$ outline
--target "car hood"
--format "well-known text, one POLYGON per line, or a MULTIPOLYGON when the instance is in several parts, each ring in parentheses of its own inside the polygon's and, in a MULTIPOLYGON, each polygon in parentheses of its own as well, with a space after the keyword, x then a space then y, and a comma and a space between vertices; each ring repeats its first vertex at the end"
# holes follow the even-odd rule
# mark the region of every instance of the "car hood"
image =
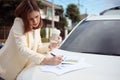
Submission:
POLYGON ((77 79, 81 80, 79 79, 86 80, 119 80, 120 78, 120 68, 119 70, 120 66, 120 56, 113 56, 94 54, 84 53, 72 52, 59 49, 55 49, 53 52, 59 55, 63 55, 64 57, 64 55, 69 56, 79 56, 79 58, 84 58, 84 61, 87 63, 92 65, 92 67, 89 67, 85 69, 80 70, 80 72, 76 72, 78 71, 72 73, 72 71, 70 75, 65 74, 64 77, 65 78, 67 79, 67 77, 70 77, 69 80, 79 80, 77 79))

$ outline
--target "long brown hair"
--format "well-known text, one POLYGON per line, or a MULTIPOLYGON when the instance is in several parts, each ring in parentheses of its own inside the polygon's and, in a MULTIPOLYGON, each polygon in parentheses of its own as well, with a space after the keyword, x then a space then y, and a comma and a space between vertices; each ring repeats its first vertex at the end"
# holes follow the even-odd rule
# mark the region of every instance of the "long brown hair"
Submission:
MULTIPOLYGON (((25 27, 24 33, 31 31, 33 28, 31 28, 31 26, 29 24, 29 20, 28 22, 27 16, 30 12, 35 11, 41 12, 40 11, 40 10, 39 6, 38 6, 36 1, 34 0, 23 0, 18 6, 15 11, 15 16, 18 17, 22 18, 24 25, 24 29, 25 27)), ((43 23, 41 17, 40 18, 40 22, 38 27, 36 28, 38 28, 43 25, 43 23)))

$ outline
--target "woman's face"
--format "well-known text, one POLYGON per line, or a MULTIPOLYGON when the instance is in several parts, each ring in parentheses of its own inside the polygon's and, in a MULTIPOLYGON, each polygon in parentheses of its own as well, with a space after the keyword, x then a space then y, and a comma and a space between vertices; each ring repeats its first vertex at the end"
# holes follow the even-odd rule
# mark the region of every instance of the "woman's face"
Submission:
POLYGON ((40 22, 40 12, 38 11, 31 11, 33 12, 29 13, 27 17, 29 22, 30 26, 34 28, 38 27, 38 26, 40 22))

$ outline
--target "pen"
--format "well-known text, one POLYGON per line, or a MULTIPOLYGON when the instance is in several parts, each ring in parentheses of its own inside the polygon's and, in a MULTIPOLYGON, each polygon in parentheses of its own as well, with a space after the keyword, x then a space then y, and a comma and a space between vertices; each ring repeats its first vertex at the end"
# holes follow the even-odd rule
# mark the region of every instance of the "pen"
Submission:
POLYGON ((50 53, 54 58, 56 55, 52 53, 50 53))

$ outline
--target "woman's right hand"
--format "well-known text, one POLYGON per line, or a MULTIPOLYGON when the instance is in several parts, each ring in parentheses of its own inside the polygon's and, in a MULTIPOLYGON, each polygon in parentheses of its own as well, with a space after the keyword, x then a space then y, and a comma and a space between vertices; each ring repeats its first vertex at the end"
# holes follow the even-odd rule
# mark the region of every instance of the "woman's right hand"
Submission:
POLYGON ((49 65, 57 65, 61 63, 62 61, 62 57, 64 56, 55 56, 53 57, 45 57, 43 61, 40 63, 44 65, 44 64, 49 65))

